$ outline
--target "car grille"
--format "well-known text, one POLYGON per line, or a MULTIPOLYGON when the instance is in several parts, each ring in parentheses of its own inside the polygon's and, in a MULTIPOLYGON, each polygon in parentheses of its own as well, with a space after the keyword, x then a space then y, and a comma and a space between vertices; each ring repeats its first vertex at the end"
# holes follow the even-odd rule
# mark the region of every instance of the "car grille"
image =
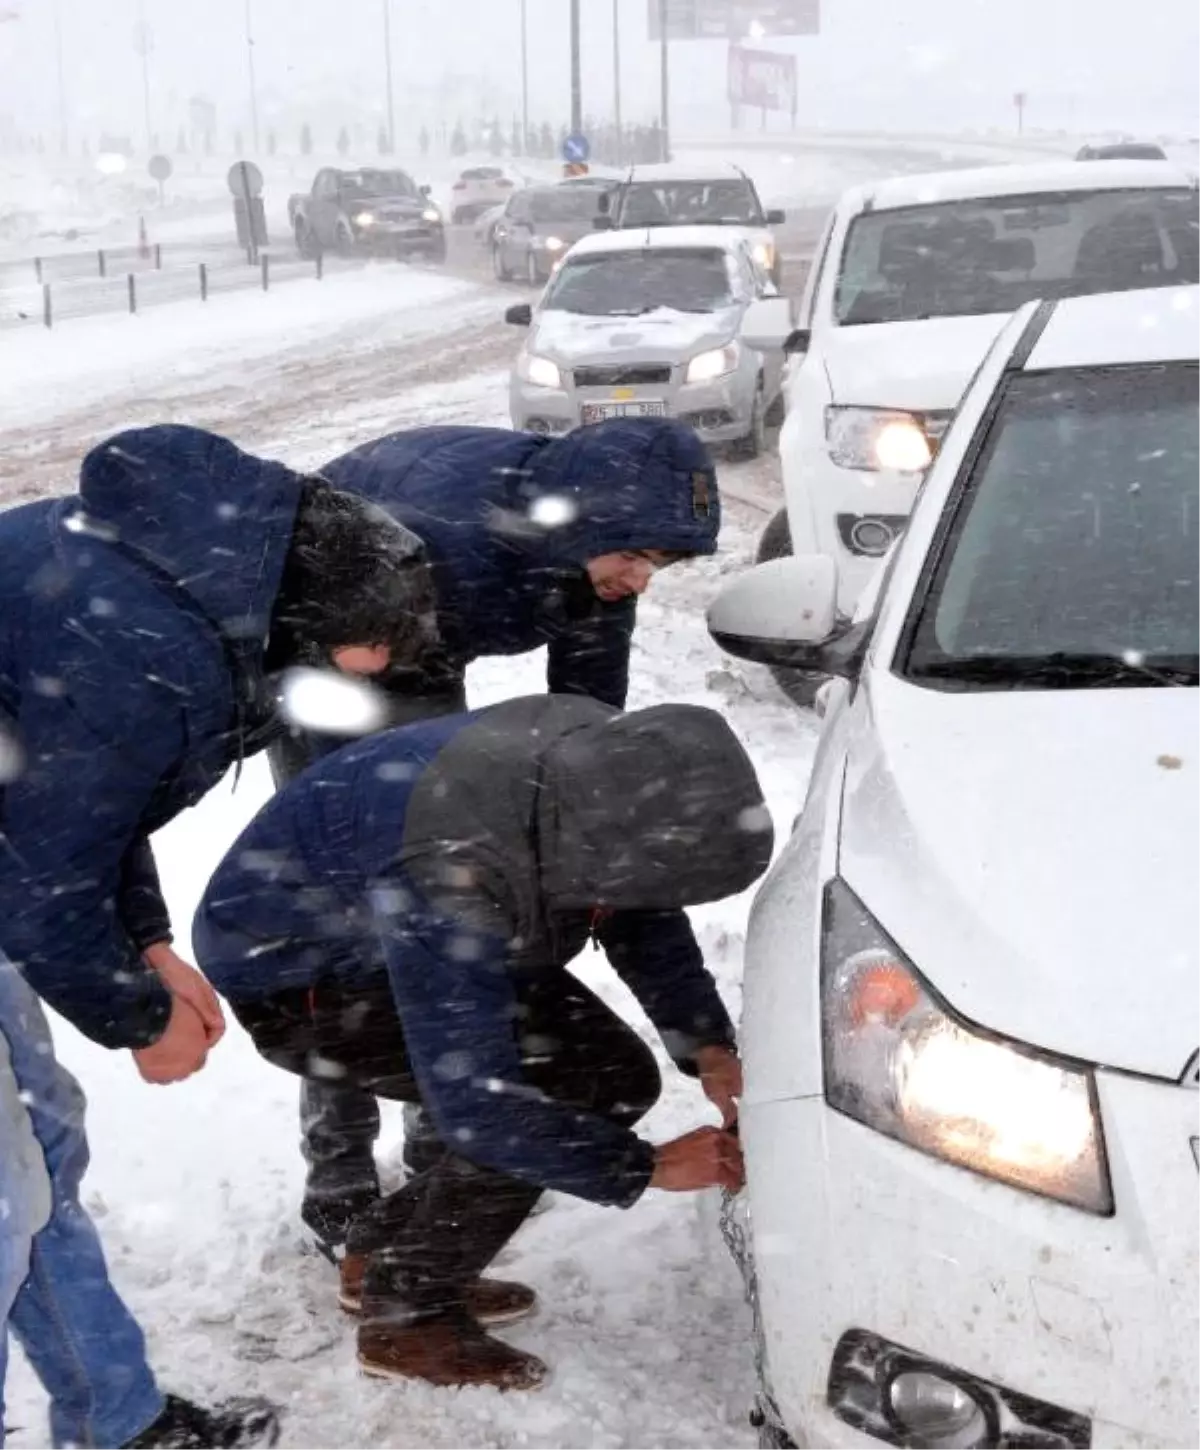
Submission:
POLYGON ((650 365, 622 365, 582 367, 574 370, 575 386, 579 388, 657 385, 669 384, 671 377, 671 365, 650 365))

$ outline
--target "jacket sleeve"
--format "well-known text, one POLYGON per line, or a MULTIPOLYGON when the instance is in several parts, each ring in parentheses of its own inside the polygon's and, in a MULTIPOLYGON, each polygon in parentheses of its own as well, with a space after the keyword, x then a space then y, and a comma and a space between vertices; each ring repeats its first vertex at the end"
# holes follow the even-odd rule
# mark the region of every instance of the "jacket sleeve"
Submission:
POLYGON ((148 839, 142 835, 132 844, 123 861, 118 911, 122 925, 137 949, 141 951, 157 943, 172 940, 170 917, 163 897, 153 850, 148 839))
POLYGON ((656 1028, 676 1065, 688 1075, 697 1075, 693 1056, 700 1047, 714 1045, 735 1048, 735 1030, 704 961, 688 919, 683 911, 617 911, 599 923, 596 934, 614 968, 629 987, 656 1028))
POLYGON ((135 677, 128 686, 112 686, 104 729, 93 728, 69 694, 34 695, 23 704, 20 727, 23 738, 33 743, 26 772, 4 788, 0 850, 3 854, 5 919, 0 922, 0 943, 37 993, 88 1037, 109 1049, 147 1046, 161 1035, 169 1018, 170 997, 154 972, 145 965, 131 930, 153 923, 162 906, 154 877, 147 896, 147 853, 138 824, 161 779, 183 751, 177 724, 145 682, 135 677), (127 905, 133 914, 128 925, 123 914, 127 905))
POLYGON ((586 695, 619 709, 624 709, 628 690, 631 642, 636 620, 636 599, 631 598, 618 604, 606 605, 582 620, 563 625, 551 640, 548 653, 547 686, 549 693, 586 695))
POLYGON ((526 1181, 602 1204, 629 1207, 647 1187, 654 1167, 654 1148, 630 1131, 598 1115, 586 1113, 552 1099, 524 1081, 514 1032, 517 1004, 508 972, 506 939, 438 916, 434 911, 409 906, 396 920, 380 923, 391 983, 412 1065, 425 1104, 445 1142, 478 1163, 526 1181))

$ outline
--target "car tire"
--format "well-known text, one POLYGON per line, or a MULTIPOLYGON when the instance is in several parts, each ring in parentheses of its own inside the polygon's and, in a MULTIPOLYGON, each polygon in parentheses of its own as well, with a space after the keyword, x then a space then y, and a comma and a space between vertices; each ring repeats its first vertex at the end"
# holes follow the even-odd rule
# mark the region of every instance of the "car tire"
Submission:
POLYGON ((536 255, 531 247, 526 256, 525 277, 526 282, 530 287, 538 288, 544 285, 536 255))
POLYGON ((503 247, 499 243, 493 242, 492 249, 493 271, 497 280, 501 282, 508 282, 512 280, 512 275, 504 259, 503 247))
POLYGON ((733 450, 736 457, 745 460, 755 460, 766 450, 767 438, 767 407, 762 379, 760 377, 756 389, 749 432, 733 444, 733 450))
MULTIPOLYGON (((777 686, 792 703, 801 708, 812 709, 817 693, 829 677, 820 673, 771 667, 771 673, 777 686)), ((778 511, 769 522, 760 538, 755 562, 760 563, 793 555, 793 547, 786 507, 778 511)))

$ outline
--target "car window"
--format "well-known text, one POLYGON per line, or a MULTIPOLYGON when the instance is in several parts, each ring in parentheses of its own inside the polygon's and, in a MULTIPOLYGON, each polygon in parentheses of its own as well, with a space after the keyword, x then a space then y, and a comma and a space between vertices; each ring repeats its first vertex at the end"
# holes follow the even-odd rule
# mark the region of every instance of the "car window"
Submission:
POLYGON ((335 172, 326 170, 319 173, 314 184, 314 196, 320 199, 336 199, 339 189, 339 178, 335 172))
POLYGON ((1055 298, 1196 282, 1200 277, 1196 191, 1167 188, 1049 194, 979 199, 861 214, 851 223, 843 252, 835 302, 835 318, 845 326, 944 316, 1012 311, 1033 298, 1055 298))
POLYGON ((763 225, 764 218, 753 190, 743 178, 714 181, 632 181, 621 189, 619 225, 626 227, 667 225, 716 224, 763 225))
POLYGON ((663 308, 704 314, 731 305, 734 297, 732 261, 724 250, 718 250, 652 248, 577 257, 566 262, 549 286, 542 303, 542 309, 602 316, 634 316, 663 308))
POLYGON ((514 222, 522 222, 527 220, 529 216, 529 205, 528 198, 523 192, 513 196, 507 205, 506 214, 509 219, 514 222))
POLYGON ((534 191, 529 198, 532 219, 536 222, 567 222, 590 225, 597 213, 597 195, 591 188, 571 188, 563 187, 534 191))
POLYGON ((830 215, 818 247, 816 260, 807 282, 798 320, 800 326, 812 326, 814 316, 823 278, 832 253, 832 245, 837 226, 838 217, 836 211, 830 215))
POLYGON ((349 196, 357 198, 411 196, 416 198, 420 193, 415 183, 409 175, 402 171, 365 169, 357 172, 345 173, 343 177, 343 192, 349 196))
POLYGON ((746 247, 740 245, 730 253, 730 265, 735 297, 747 302, 754 300, 761 293, 766 274, 759 275, 746 247))
POLYGON ((942 555, 918 615, 905 668, 909 676, 980 684, 1071 683, 1070 664, 1098 683, 1146 683, 1142 669, 1195 671, 1198 633, 1197 469, 1199 465, 1196 367, 1185 363, 1021 374, 1009 383, 986 446, 965 485, 942 555))

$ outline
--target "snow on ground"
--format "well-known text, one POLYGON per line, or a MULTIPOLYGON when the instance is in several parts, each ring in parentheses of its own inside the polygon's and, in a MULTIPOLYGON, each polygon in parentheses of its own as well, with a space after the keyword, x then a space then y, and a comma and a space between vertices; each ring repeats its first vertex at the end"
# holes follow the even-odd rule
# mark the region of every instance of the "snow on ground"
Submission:
MULTIPOLYGON (((286 1405, 285 1446, 697 1446, 753 1444, 746 1417, 753 1390, 748 1315, 703 1197, 653 1193, 627 1213, 559 1197, 515 1239, 503 1268, 537 1287, 543 1307, 511 1337, 551 1361, 555 1378, 539 1394, 518 1396, 366 1382, 355 1371, 352 1327, 336 1307, 333 1271, 304 1248, 296 1214, 303 1171, 296 1143, 296 1083, 259 1060, 236 1025, 197 1080, 162 1091, 141 1084, 127 1055, 105 1053, 59 1023, 60 1053, 89 1090, 93 1164, 86 1186, 118 1283, 147 1331, 151 1357, 166 1386, 204 1399, 264 1392, 286 1405)), ((387 428, 426 422, 506 423, 502 329, 480 330, 504 293, 392 266, 271 296, 228 298, 229 307, 82 322, 40 353, 18 336, 0 337, 0 427, 9 428, 11 472, 38 480, 36 490, 70 483, 60 469, 39 473, 38 459, 72 460, 104 433, 166 414, 227 429, 242 443, 306 468, 387 428)), ((677 699, 721 708, 755 757, 782 838, 800 806, 815 743, 814 720, 785 706, 762 671, 725 661, 706 636, 702 614, 722 575, 747 563, 778 486, 764 466, 726 465, 721 472, 730 501, 720 556, 662 574, 644 605, 633 663, 632 706, 677 699)), ((184 930, 212 867, 271 788, 263 762, 252 761, 235 791, 228 782, 163 833, 156 844, 173 918, 184 930)), ((748 896, 695 912, 707 959, 736 1018, 748 896)), ((474 705, 545 688, 542 659, 482 661, 469 676, 474 705)), ((663 1098, 644 1130, 658 1142, 714 1118, 697 1089, 668 1067, 663 1098)), ((43 1398, 19 1357, 8 1384, 12 1446, 47 1444, 43 1398)), ((591 953, 578 970, 654 1038, 626 991, 591 953)), ((399 1165, 400 1115, 388 1111, 381 1148, 390 1171, 399 1165)))

